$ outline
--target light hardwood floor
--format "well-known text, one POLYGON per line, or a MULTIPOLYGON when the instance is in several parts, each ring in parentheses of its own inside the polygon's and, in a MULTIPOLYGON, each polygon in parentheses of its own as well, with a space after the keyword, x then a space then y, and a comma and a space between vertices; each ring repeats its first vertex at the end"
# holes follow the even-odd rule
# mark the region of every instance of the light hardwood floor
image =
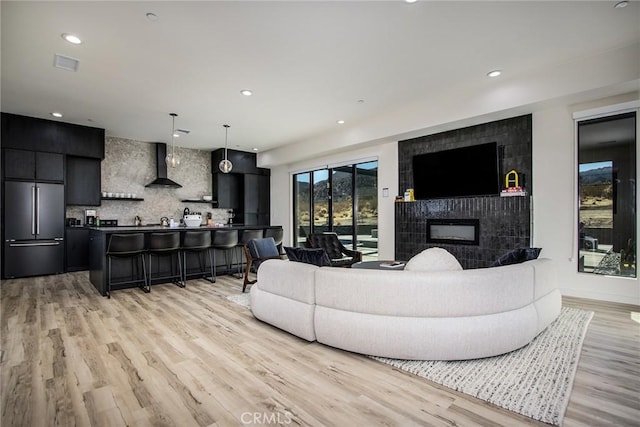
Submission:
MULTIPOLYGON (((0 357, 2 426, 165 426, 305 425, 324 426, 380 425, 489 426, 546 425, 427 381, 368 358, 302 340, 255 320, 247 309, 227 300, 227 295, 241 293, 241 280, 221 276, 215 285, 202 280, 190 280, 185 290, 172 285, 155 285, 149 295, 138 289, 114 291, 111 300, 101 297, 89 282, 86 271, 55 276, 5 281, 1 284, 1 350, 0 357)), ((564 426, 640 426, 640 325, 631 320, 630 311, 640 311, 638 307, 570 298, 565 298, 565 305, 591 310, 596 313, 588 329, 564 426)))

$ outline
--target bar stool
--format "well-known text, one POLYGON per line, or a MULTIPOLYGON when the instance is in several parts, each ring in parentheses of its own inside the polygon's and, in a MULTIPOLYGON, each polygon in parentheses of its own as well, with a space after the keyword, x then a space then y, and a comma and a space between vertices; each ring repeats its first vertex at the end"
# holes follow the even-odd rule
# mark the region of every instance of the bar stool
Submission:
POLYGON ((274 240, 280 254, 281 253, 282 254, 283 228, 268 228, 264 230, 264 238, 272 237, 274 240))
POLYGON ((189 274, 192 276, 196 274, 200 275, 205 274, 206 262, 206 258, 203 264, 201 255, 207 252, 209 258, 211 278, 207 279, 213 284, 215 279, 214 270, 214 257, 211 256, 211 231, 186 231, 184 234, 184 238, 182 246, 182 252, 183 260, 182 264, 183 270, 183 278, 185 286, 189 274), (187 274, 187 252, 193 253, 198 255, 198 259, 200 270, 198 273, 187 274))
MULTIPOLYGON (((173 279, 178 278, 178 281, 173 280, 173 283, 181 287, 184 287, 184 283, 182 280, 182 267, 179 253, 180 247, 180 236, 179 232, 168 232, 164 233, 151 233, 149 236, 149 242, 147 251, 149 255, 149 272, 148 279, 149 291, 152 280, 152 255, 159 258, 164 257, 173 257, 175 254, 178 265, 178 274, 173 273, 175 264, 171 262, 171 275, 162 277, 156 277, 156 279, 165 279, 169 278, 173 279)), ((160 268, 158 266, 158 272, 160 272, 160 268)))
MULTIPOLYGON (((236 247, 240 248, 240 253, 238 263, 238 272, 240 275, 240 267, 242 263, 242 257, 244 253, 243 247, 252 239, 263 239, 264 229, 247 229, 243 230, 236 247)), ((244 278, 241 275, 235 278, 244 278)))
MULTIPOLYGON (((230 269, 231 269, 229 260, 228 255, 229 250, 234 250, 238 242, 238 230, 215 230, 213 237, 213 241, 211 245, 212 250, 219 249, 224 251, 225 260, 227 267, 227 273, 229 274, 230 269)), ((213 277, 214 283, 216 278, 216 264, 214 261, 214 273, 213 277)), ((232 262, 233 260, 233 251, 232 253, 232 262)))
MULTIPOLYGON (((140 286, 145 292, 149 292, 144 256, 145 251, 144 238, 144 233, 136 233, 132 234, 113 234, 110 236, 106 254, 108 263, 107 282, 107 288, 106 295, 109 299, 111 295, 112 279, 112 258, 132 258, 132 275, 134 268, 133 260, 137 261, 142 260, 143 274, 143 278, 119 282, 115 284, 124 284, 142 282, 142 286, 140 286)), ((139 263, 136 263, 136 276, 139 276, 139 263)))

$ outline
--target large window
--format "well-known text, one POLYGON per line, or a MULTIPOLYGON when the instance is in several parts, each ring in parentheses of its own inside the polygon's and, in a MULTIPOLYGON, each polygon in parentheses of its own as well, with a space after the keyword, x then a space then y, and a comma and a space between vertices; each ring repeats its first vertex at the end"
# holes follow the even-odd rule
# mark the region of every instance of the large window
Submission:
POLYGON ((377 204, 377 161, 368 162, 316 170, 293 175, 294 191, 294 245, 304 246, 307 234, 331 231, 337 233, 342 243, 348 248, 363 252, 363 259, 377 259, 378 254, 377 245, 378 241, 377 234, 378 213, 377 204))
POLYGON ((636 277, 636 113, 623 114, 578 122, 578 198, 579 202, 578 225, 578 242, 579 254, 578 271, 604 275, 636 277))

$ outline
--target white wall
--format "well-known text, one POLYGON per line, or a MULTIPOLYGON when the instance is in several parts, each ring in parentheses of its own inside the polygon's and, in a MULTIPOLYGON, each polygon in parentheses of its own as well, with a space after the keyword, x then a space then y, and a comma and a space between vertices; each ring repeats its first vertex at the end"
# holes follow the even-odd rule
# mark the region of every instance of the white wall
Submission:
MULTIPOLYGON (((640 283, 637 279, 611 277, 577 272, 577 260, 574 253, 574 241, 576 237, 576 219, 575 154, 574 121, 572 116, 574 112, 638 99, 638 92, 629 95, 597 100, 586 104, 567 105, 545 109, 533 113, 533 186, 534 190, 533 203, 533 245, 543 248, 542 256, 550 258, 554 261, 562 294, 640 305, 640 283)), ((638 212, 638 204, 636 199, 636 212, 638 212)))
POLYGON ((379 199, 380 215, 380 253, 382 258, 394 258, 394 209, 392 196, 397 192, 397 141, 533 112, 533 222, 534 245, 543 247, 543 255, 555 260, 560 286, 565 294, 607 300, 640 304, 640 293, 637 280, 604 277, 578 273, 571 256, 574 206, 573 112, 638 98, 640 85, 640 44, 635 44, 604 52, 594 57, 571 59, 544 70, 531 70, 525 74, 506 76, 497 80, 485 80, 465 87, 447 88, 418 104, 408 105, 400 111, 390 111, 360 123, 346 124, 333 134, 320 136, 258 154, 258 165, 272 169, 272 223, 285 225, 286 238, 290 239, 292 209, 290 172, 325 164, 378 155, 380 163, 380 188, 389 187, 391 197, 387 200, 379 199))
POLYGON ((284 226, 284 243, 291 246, 293 237, 292 231, 293 215, 293 184, 291 174, 295 172, 318 169, 331 164, 363 160, 361 159, 378 158, 378 246, 380 259, 394 259, 395 247, 395 212, 394 199, 398 191, 398 166, 397 143, 393 142, 355 150, 350 150, 309 160, 271 168, 271 224, 284 226), (389 195, 386 199, 382 195, 384 187, 389 189, 389 195))

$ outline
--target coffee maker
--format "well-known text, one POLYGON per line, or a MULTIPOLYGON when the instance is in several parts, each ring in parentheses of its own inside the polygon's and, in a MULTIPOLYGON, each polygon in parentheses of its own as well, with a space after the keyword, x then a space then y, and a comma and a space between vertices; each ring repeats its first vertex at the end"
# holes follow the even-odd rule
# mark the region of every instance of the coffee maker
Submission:
POLYGON ((95 226, 96 224, 96 210, 94 209, 89 209, 85 210, 85 225, 88 226, 95 226))

